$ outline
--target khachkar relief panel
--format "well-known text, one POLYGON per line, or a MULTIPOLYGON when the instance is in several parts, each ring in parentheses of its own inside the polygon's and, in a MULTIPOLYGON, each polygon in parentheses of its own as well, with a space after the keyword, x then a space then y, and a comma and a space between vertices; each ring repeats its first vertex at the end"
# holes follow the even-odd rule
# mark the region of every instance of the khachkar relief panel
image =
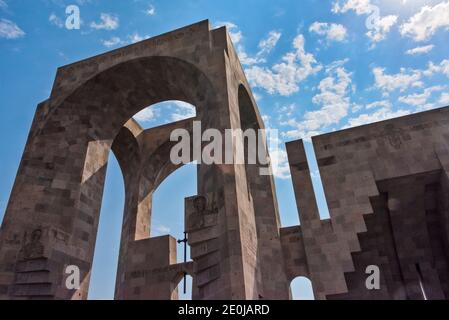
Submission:
POLYGON ((217 198, 218 193, 207 193, 209 194, 191 197, 185 199, 185 228, 190 248, 191 259, 194 261, 194 272, 195 284, 198 289, 198 295, 202 295, 201 289, 206 285, 219 278, 221 273, 220 270, 220 259, 219 244, 220 230, 219 225, 220 211, 219 202, 217 198))
POLYGON ((45 248, 42 242, 42 233, 44 232, 39 228, 32 231, 29 237, 26 232, 24 236, 24 241, 25 245, 22 248, 19 253, 19 261, 24 261, 32 259, 42 258, 46 257, 44 255, 45 248))
POLYGON ((65 281, 64 271, 67 266, 67 259, 64 259, 62 253, 58 251, 58 248, 66 247, 69 241, 69 235, 59 230, 50 227, 40 226, 23 232, 22 237, 18 234, 13 234, 11 238, 4 241, 8 244, 13 244, 21 247, 17 255, 17 262, 14 268, 14 282, 10 289, 11 296, 18 299, 22 297, 49 298, 54 297, 57 284, 65 281), (60 256, 60 262, 50 260, 52 255, 55 257, 60 256))
POLYGON ((49 258, 53 250, 56 252, 61 245, 68 246, 70 235, 60 230, 51 227, 39 226, 39 227, 25 231, 22 235, 15 233, 9 238, 5 239, 5 244, 20 246, 17 258, 17 261, 25 261, 44 258, 49 258))
POLYGON ((185 220, 186 224, 185 228, 186 232, 190 233, 206 228, 214 226, 217 224, 218 210, 215 199, 214 200, 215 194, 212 194, 212 199, 209 199, 205 196, 197 196, 186 199, 186 218, 185 220))

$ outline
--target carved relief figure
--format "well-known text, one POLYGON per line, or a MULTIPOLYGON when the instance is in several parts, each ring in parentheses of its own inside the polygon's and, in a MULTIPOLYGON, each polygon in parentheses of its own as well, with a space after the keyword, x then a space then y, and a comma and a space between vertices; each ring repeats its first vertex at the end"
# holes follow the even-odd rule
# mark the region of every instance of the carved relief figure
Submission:
POLYGON ((206 197, 202 196, 198 196, 193 200, 193 204, 195 211, 193 215, 192 213, 192 217, 190 225, 193 228, 202 228, 204 225, 204 214, 205 216, 207 210, 206 205, 207 207, 207 201, 206 197))
POLYGON ((190 215, 188 226, 188 230, 193 230, 203 228, 205 224, 205 219, 203 218, 207 215, 214 214, 218 212, 218 210, 214 204, 216 202, 214 201, 210 204, 205 196, 198 196, 193 199, 193 211, 190 215))
POLYGON ((396 129, 392 126, 391 125, 387 125, 385 129, 385 134, 389 143, 392 147, 396 149, 400 149, 402 145, 403 135, 403 133, 401 129, 396 129))
POLYGON ((21 251, 21 258, 24 260, 34 259, 42 257, 44 254, 44 246, 41 241, 42 234, 42 230, 40 229, 35 229, 31 234, 31 236, 30 241, 26 244, 24 246, 21 251))

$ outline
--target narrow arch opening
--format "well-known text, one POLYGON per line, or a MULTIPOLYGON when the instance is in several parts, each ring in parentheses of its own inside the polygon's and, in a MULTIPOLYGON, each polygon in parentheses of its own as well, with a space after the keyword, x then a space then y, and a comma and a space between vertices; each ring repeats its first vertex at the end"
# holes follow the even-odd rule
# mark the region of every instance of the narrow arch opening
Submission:
POLYGON ((306 277, 301 276, 292 280, 290 285, 292 300, 315 300, 314 294, 313 291, 312 282, 306 277))
MULTIPOLYGON (((169 234, 178 240, 184 239, 184 198, 197 194, 197 166, 193 162, 177 169, 162 182, 153 194, 153 206, 151 215, 151 227, 150 236, 153 237, 169 234)), ((177 263, 184 262, 184 243, 179 243, 177 249, 177 263)), ((187 244, 187 261, 191 261, 189 247, 187 244)))
MULTIPOLYGON (((154 237, 168 234, 177 239, 177 263, 181 263, 191 261, 190 254, 190 248, 188 244, 185 240, 185 230, 184 199, 197 193, 197 164, 191 163, 179 168, 167 177, 158 187, 153 194, 153 206, 151 214, 151 227, 150 236, 154 237)), ((192 300, 192 276, 186 275, 186 281, 182 278, 177 287, 177 294, 178 300, 192 300)))
POLYGON ((307 159, 310 169, 310 173, 312 181, 312 184, 316 199, 318 208, 319 215, 322 220, 330 218, 329 208, 328 207, 322 182, 317 161, 314 148, 311 142, 305 141, 305 150, 307 159))
POLYGON ((115 282, 118 262, 122 221, 125 195, 123 178, 121 170, 117 160, 113 152, 109 152, 108 166, 107 170, 98 230, 90 282, 88 300, 114 300, 115 282))
POLYGON ((251 184, 255 182, 249 177, 252 177, 250 173, 256 171, 259 167, 259 153, 258 155, 259 133, 260 125, 254 107, 246 89, 243 85, 240 85, 238 91, 238 99, 241 129, 244 132, 243 143, 244 148, 245 170, 247 185, 247 190, 249 201, 252 197, 251 190, 251 184))
MULTIPOLYGON (((102 207, 94 252, 94 257, 89 288, 88 300, 107 300, 114 299, 118 263, 120 247, 120 239, 122 232, 123 210, 125 206, 125 183, 120 165, 111 149, 109 155, 102 202, 102 207)), ((150 215, 151 223, 150 238, 169 234, 175 238, 180 240, 184 238, 184 198, 197 193, 196 178, 196 165, 186 165, 171 173, 152 194, 152 202, 150 215)), ((197 116, 195 106, 183 101, 175 100, 170 100, 153 105, 144 109, 133 117, 144 132, 144 130, 197 116)), ((184 243, 179 243, 177 250, 177 263, 184 262, 184 243)), ((187 285, 188 290, 186 294, 181 289, 179 297, 183 299, 191 299, 191 282, 187 285)), ((190 262, 190 250, 186 243, 187 254, 185 259, 190 262)), ((125 141, 125 146, 132 141, 125 141)))

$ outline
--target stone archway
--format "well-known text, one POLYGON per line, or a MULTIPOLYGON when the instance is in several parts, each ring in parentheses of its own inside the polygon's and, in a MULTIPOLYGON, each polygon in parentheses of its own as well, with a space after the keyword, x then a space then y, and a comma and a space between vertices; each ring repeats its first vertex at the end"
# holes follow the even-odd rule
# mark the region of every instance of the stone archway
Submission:
MULTIPOLYGON (((197 118, 201 121, 203 130, 214 128, 224 133, 225 129, 240 128, 238 90, 240 83, 249 88, 226 28, 211 30, 207 20, 190 26, 60 68, 58 70, 50 98, 38 106, 7 209, 0 233, 0 298, 7 299, 85 299, 87 295, 108 155, 111 148, 123 148, 114 144, 114 140, 134 136, 139 143, 138 129, 127 121, 146 106, 167 100, 183 100, 197 107, 197 118), (78 266, 83 284, 74 291, 65 286, 65 268, 70 265, 78 266), (23 254, 24 248, 34 247, 43 248, 32 255, 23 254), (120 132, 126 123, 129 132, 120 132), (39 239, 30 236, 40 231, 39 239)), ((230 164, 206 165, 198 165, 198 195, 213 199, 217 225, 208 231, 208 247, 198 246, 202 242, 196 239, 196 265, 201 266, 195 295, 196 299, 243 299, 276 298, 276 292, 259 285, 259 258, 254 204, 240 193, 246 188, 245 166, 230 164), (216 261, 208 263, 212 255, 216 261)), ((125 183, 135 191, 127 195, 120 257, 127 261, 139 261, 152 254, 170 264, 172 254, 170 250, 173 240, 168 237, 157 239, 159 248, 152 253, 145 244, 149 223, 141 214, 148 206, 141 188, 147 177, 143 172, 137 178, 130 174, 125 183)), ((146 281, 156 274, 147 275, 147 268, 127 270, 119 268, 116 296, 122 299, 135 295, 141 298, 149 297, 139 293, 142 288, 165 289, 165 282, 159 286, 146 281), (121 292, 121 284, 127 289, 121 292)), ((131 143, 128 163, 120 165, 134 168, 135 161, 140 161, 136 146, 131 143)), ((274 234, 269 243, 279 243, 279 237, 274 234)), ((169 165, 162 170, 171 171, 169 165)))
POLYGON ((134 121, 130 121, 120 132, 115 141, 113 147, 114 152, 118 155, 120 166, 127 182, 125 187, 126 203, 124 214, 115 295, 116 299, 170 299, 173 284, 169 277, 153 277, 152 273, 165 273, 169 275, 175 270, 186 268, 183 264, 177 264, 176 257, 176 245, 173 236, 155 237, 150 234, 152 215, 152 200, 154 192, 163 181, 184 164, 175 165, 170 160, 170 151, 175 142, 170 141, 170 133, 175 129, 184 129, 191 132, 193 118, 184 120, 144 130, 138 130, 134 121), (138 145, 137 152, 133 154, 128 145, 138 145), (117 140, 124 135, 134 141, 130 143, 123 140, 117 140), (135 136, 128 130, 132 125, 135 136), (136 284, 137 279, 141 279, 142 285, 136 284), (159 248, 163 245, 167 245, 167 250, 159 248), (124 145, 124 151, 119 147, 124 145), (140 259, 133 258, 140 255, 140 259), (154 290, 155 286, 159 290, 154 290))

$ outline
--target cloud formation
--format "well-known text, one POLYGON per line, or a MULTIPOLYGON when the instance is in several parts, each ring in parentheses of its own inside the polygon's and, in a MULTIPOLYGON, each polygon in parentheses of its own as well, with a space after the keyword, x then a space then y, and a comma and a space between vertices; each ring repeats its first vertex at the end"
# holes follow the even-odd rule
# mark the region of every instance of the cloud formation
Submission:
POLYGON ((64 23, 56 14, 52 13, 49 17, 49 22, 53 25, 59 27, 57 28, 62 28, 64 27, 64 23))
POLYGON ((449 1, 446 2, 442 2, 432 7, 427 5, 421 8, 421 10, 413 16, 406 22, 400 26, 401 35, 409 37, 418 42, 421 41, 425 41, 429 39, 441 28, 449 28, 449 1))
POLYGON ((5 19, 1 18, 3 19, 0 19, 0 38, 13 39, 15 39, 20 38, 25 36, 25 32, 16 24, 12 21, 5 19))
POLYGON ((156 9, 154 5, 150 4, 148 8, 148 9, 145 10, 145 12, 148 16, 152 16, 156 15, 156 9))
POLYGON ((119 18, 116 16, 111 14, 105 13, 101 13, 99 22, 91 22, 90 27, 97 30, 114 30, 118 28, 119 26, 119 18))
POLYGON ((415 47, 415 48, 407 50, 406 53, 408 55, 415 55, 424 54, 429 52, 434 49, 434 45, 427 45, 425 46, 415 47))
POLYGON ((393 74, 389 74, 385 73, 385 68, 376 67, 372 70, 375 80, 375 86, 379 89, 386 93, 398 90, 402 92, 411 87, 421 87, 423 84, 421 80, 422 74, 419 70, 408 70, 401 68, 399 73, 393 74))
POLYGON ((305 47, 305 40, 303 34, 298 34, 293 41, 293 48, 294 50, 287 53, 282 57, 282 62, 274 65, 270 68, 257 66, 253 66, 247 69, 246 72, 248 79, 252 86, 262 88, 271 94, 279 94, 283 96, 288 96, 299 91, 299 84, 310 76, 318 72, 323 68, 317 62, 313 54, 306 52, 305 47))
POLYGON ((309 28, 309 32, 312 32, 324 37, 329 41, 334 41, 341 42, 345 40, 347 36, 347 30, 343 25, 334 23, 316 22, 314 22, 309 28))
POLYGON ((319 93, 314 96, 312 101, 315 105, 319 106, 319 110, 306 111, 301 122, 294 120, 289 122, 289 125, 294 127, 294 129, 286 132, 285 136, 289 138, 297 138, 308 139, 312 136, 322 133, 323 130, 331 125, 337 124, 348 115, 351 104, 349 96, 352 88, 352 74, 345 69, 342 62, 333 65, 326 70, 327 77, 321 80, 318 87, 319 93))
POLYGON ((345 0, 343 4, 339 1, 334 2, 332 10, 333 13, 345 13, 352 11, 359 15, 366 15, 367 17, 365 24, 368 29, 366 36, 372 41, 371 48, 372 50, 377 42, 385 40, 392 27, 397 23, 398 17, 397 15, 380 16, 380 8, 377 6, 372 4, 370 0, 345 0))

